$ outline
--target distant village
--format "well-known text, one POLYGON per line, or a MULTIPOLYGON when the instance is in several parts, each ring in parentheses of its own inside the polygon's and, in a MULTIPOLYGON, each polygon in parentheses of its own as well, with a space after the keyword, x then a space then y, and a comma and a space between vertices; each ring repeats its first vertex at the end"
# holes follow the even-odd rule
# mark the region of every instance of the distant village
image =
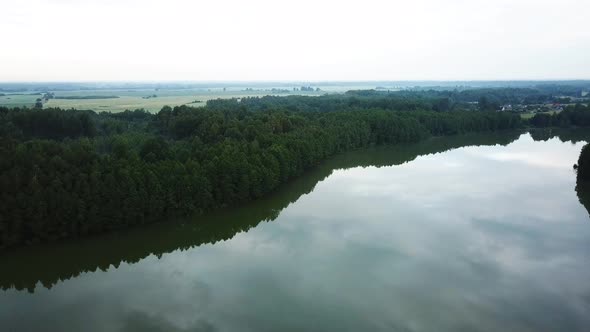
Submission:
POLYGON ((589 92, 585 91, 581 93, 581 97, 562 96, 558 96, 549 101, 543 103, 535 104, 505 104, 500 107, 497 111, 501 112, 505 111, 510 112, 535 113, 540 112, 559 112, 563 111, 564 107, 570 105, 574 105, 578 103, 587 104, 589 103, 590 97, 589 92))

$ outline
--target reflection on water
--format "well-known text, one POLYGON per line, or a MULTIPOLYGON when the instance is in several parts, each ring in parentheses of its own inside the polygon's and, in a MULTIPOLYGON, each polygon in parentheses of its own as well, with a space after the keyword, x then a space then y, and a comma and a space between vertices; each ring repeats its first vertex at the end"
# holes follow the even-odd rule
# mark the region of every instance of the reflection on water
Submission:
POLYGON ((281 211, 301 196, 312 191, 317 183, 329 176, 335 170, 356 167, 399 165, 413 160, 418 156, 441 152, 469 145, 506 145, 518 138, 520 134, 515 132, 437 138, 420 143, 362 150, 340 155, 325 162, 302 177, 286 185, 271 196, 248 204, 241 208, 218 212, 193 220, 171 223, 163 223, 129 231, 77 241, 16 250, 0 257, 0 265, 12 267, 0 275, 0 286, 4 289, 10 288, 34 290, 38 282, 45 287, 49 288, 58 281, 71 278, 83 272, 104 271, 112 265, 117 268, 121 262, 135 263, 151 254, 158 256, 177 250, 184 250, 203 244, 231 239, 236 233, 247 231, 262 222, 275 220, 281 211))
POLYGON ((3 330, 172 331, 377 330, 396 331, 590 331, 590 258, 590 224, 588 214, 581 204, 589 197, 575 190, 575 175, 572 169, 585 138, 574 132, 541 132, 530 135, 517 133, 438 138, 412 145, 362 150, 338 156, 281 189, 270 198, 189 221, 158 224, 145 228, 78 241, 19 249, 1 255, 0 296, 0 326, 3 330))

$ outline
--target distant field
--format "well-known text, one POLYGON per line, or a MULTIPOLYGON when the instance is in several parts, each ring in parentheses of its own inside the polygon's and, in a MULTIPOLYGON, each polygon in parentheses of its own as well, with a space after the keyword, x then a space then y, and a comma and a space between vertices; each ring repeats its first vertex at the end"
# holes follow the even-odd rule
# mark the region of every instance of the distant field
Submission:
POLYGON ((118 96, 105 96, 101 95, 95 96, 89 95, 91 96, 55 96, 54 99, 69 99, 73 100, 90 99, 115 99, 120 97, 118 96))
POLYGON ((36 99, 42 97, 39 95, 6 95, 4 96, 0 96, 0 106, 17 107, 24 107, 22 106, 32 107, 35 103, 36 99))
MULTIPOLYGON (((289 93, 276 94, 269 91, 223 91, 223 89, 199 89, 159 90, 152 89, 138 90, 102 90, 80 90, 55 92, 56 99, 51 99, 44 104, 44 108, 51 107, 86 109, 100 111, 118 112, 143 108, 151 112, 157 112, 164 106, 176 106, 187 104, 194 106, 204 106, 207 100, 222 98, 239 98, 251 96, 278 95, 289 95, 289 93), (107 98, 117 96, 120 98, 107 98), (69 99, 59 99, 65 97, 69 99), (91 99, 87 97, 96 97, 91 99)), ((17 107, 33 107, 36 99, 42 97, 38 95, 24 95, 8 94, 0 97, 0 106, 17 107)), ((320 95, 326 93, 325 91, 315 92, 306 92, 296 91, 297 95, 320 95)))

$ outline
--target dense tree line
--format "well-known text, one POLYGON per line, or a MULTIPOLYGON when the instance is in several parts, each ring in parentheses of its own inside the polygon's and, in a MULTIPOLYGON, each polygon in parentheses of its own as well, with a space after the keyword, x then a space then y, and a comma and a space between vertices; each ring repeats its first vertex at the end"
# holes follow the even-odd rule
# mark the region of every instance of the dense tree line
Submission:
POLYGON ((167 107, 153 115, 141 110, 116 114, 69 110, 0 109, 0 187, 0 247, 78 236, 153 222, 165 216, 193 214, 259 198, 328 157, 340 152, 372 145, 416 142, 431 135, 445 135, 516 128, 521 125, 520 117, 512 114, 491 112, 434 112, 422 101, 402 100, 400 110, 378 98, 373 101, 360 98, 352 103, 348 97, 310 98, 289 98, 285 101, 275 98, 254 98, 212 102, 205 108, 167 107))
POLYGON ((0 135, 21 140, 31 138, 60 139, 65 137, 74 138, 85 136, 90 138, 96 134, 96 129, 94 124, 91 119, 91 112, 75 111, 64 111, 57 109, 40 110, 36 109, 22 111, 19 109, 10 110, 5 108, 0 108, 0 115, 3 119, 0 123, 0 135))
POLYGON ((583 148, 579 157, 577 165, 577 178, 578 182, 586 182, 590 183, 590 144, 586 144, 583 148))
POLYGON ((578 160, 577 167, 577 173, 576 192, 580 202, 586 209, 590 214, 590 144, 586 144, 582 149, 581 153, 578 160))
POLYGON ((564 98, 563 96, 579 98, 582 97, 582 92, 587 91, 588 87, 550 84, 546 84, 524 88, 508 87, 456 89, 450 91, 448 88, 442 89, 421 89, 394 91, 381 91, 371 90, 349 91, 346 95, 360 97, 386 97, 396 99, 404 98, 412 100, 422 100, 431 104, 434 110, 467 109, 475 109, 493 111, 499 109, 501 105, 508 104, 520 104, 525 105, 549 103, 567 103, 571 102, 571 98, 564 98))
POLYGON ((247 231, 262 222, 269 222, 275 220, 283 209, 314 189, 317 184, 332 174, 334 170, 363 166, 385 167, 410 162, 419 156, 438 153, 461 147, 473 145, 508 145, 522 134, 518 131, 502 132, 431 138, 415 144, 406 144, 383 148, 371 149, 362 149, 338 155, 315 167, 304 175, 292 181, 263 198, 236 208, 222 210, 202 216, 195 216, 187 222, 183 217, 177 222, 151 224, 121 236, 116 233, 84 240, 83 245, 76 241, 66 242, 53 246, 40 246, 24 251, 16 251, 8 255, 0 255, 0 266, 8 267, 0 275, 0 290, 13 288, 33 292, 38 283, 48 288, 64 280, 77 276, 81 273, 100 270, 106 271, 111 265, 117 267, 122 263, 133 264, 150 255, 160 256, 177 250, 184 250, 207 243, 213 243, 230 239, 238 233, 247 231))
MULTIPOLYGON (((492 104, 540 103, 551 100, 552 95, 533 88, 469 88, 471 89, 453 90, 448 89, 440 90, 431 89, 427 90, 407 90, 392 92, 389 94, 397 96, 403 96, 411 98, 416 98, 418 97, 436 99, 447 99, 454 103, 469 103, 477 102, 483 99, 492 104)), ((366 95, 371 92, 365 91, 350 93, 361 93, 366 95)))
POLYGON ((552 114, 546 113, 538 113, 528 121, 533 127, 569 127, 573 126, 582 127, 586 127, 590 126, 590 104, 586 106, 577 103, 576 105, 568 106, 562 112, 552 114))

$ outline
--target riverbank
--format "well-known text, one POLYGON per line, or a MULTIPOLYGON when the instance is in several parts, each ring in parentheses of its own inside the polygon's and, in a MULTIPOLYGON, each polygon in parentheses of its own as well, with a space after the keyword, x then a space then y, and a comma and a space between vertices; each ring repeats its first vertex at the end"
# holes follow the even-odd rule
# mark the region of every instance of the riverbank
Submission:
POLYGON ((358 167, 386 167, 410 162, 420 156, 426 156, 468 146, 505 146, 517 139, 523 133, 519 131, 506 131, 506 132, 474 134, 430 138, 417 143, 367 148, 339 154, 328 159, 307 171, 300 176, 278 187, 274 192, 262 198, 230 208, 224 208, 188 218, 179 218, 104 234, 97 234, 77 239, 66 239, 51 243, 41 243, 33 245, 10 248, 0 253, 0 265, 12 267, 0 276, 0 287, 33 290, 38 281, 48 289, 60 281, 75 277, 82 273, 106 269, 110 266, 136 262, 150 255, 160 256, 180 249, 185 250, 206 244, 211 244, 233 238, 236 234, 250 230, 261 223, 275 220, 284 209, 310 192, 336 170, 358 167))
POLYGON ((255 99, 240 102, 219 100, 206 108, 164 108, 156 115, 140 111, 113 114, 71 110, 2 110, 2 139, 0 147, 0 182, 5 189, 0 195, 0 215, 5 216, 0 222, 0 248, 84 236, 160 221, 171 217, 191 215, 231 206, 258 199, 273 192, 279 185, 299 176, 322 161, 339 153, 371 146, 417 142, 431 136, 444 136, 470 132, 495 131, 518 128, 521 122, 517 115, 483 112, 460 112, 404 111, 396 109, 405 105, 390 104, 391 109, 370 109, 372 103, 382 100, 376 97, 367 99, 366 105, 342 106, 342 97, 294 97, 263 100, 255 99), (298 111, 302 103, 322 103, 322 108, 335 107, 335 111, 298 111), (274 104, 292 102, 295 112, 274 104))

